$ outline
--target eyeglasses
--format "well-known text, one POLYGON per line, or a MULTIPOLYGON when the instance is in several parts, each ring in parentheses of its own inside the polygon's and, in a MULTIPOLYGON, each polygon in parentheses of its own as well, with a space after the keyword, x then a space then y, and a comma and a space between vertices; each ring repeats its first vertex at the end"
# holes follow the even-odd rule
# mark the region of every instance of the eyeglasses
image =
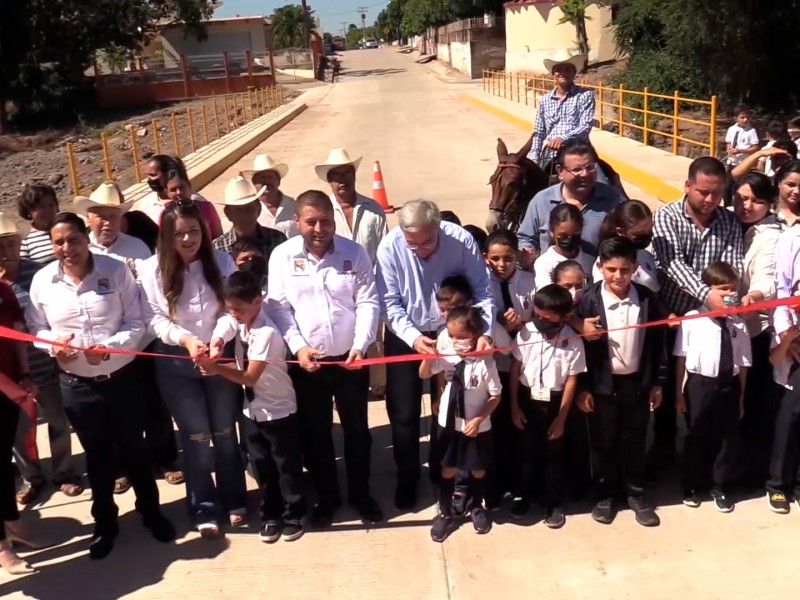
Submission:
POLYGON ((420 244, 406 242, 407 248, 413 252, 421 250, 427 250, 435 248, 438 242, 438 233, 437 236, 430 240, 424 242, 420 244))
POLYGON ((172 200, 168 202, 164 206, 164 212, 172 212, 180 208, 185 208, 196 205, 194 199, 186 199, 180 198, 176 200, 172 200))
POLYGON ((579 175, 585 173, 589 174, 597 172, 597 163, 591 163, 586 165, 578 167, 567 168, 566 166, 561 168, 571 174, 575 175, 579 175))

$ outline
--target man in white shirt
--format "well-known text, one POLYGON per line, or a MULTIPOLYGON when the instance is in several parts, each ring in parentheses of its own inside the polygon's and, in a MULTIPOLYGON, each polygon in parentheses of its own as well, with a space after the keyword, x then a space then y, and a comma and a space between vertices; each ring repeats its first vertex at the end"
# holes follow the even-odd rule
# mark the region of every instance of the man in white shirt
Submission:
POLYGON ((297 200, 297 212, 300 234, 275 249, 269 261, 268 290, 268 314, 278 327, 299 364, 292 365, 291 374, 296 391, 305 459, 320 499, 312 513, 312 525, 320 529, 332 523, 334 511, 341 504, 332 436, 332 416, 331 403, 335 397, 338 414, 344 431, 349 503, 356 508, 364 521, 375 522, 383 519, 382 511, 369 492, 371 437, 367 419, 368 371, 349 366, 363 357, 375 337, 380 314, 372 264, 365 250, 353 241, 335 234, 334 208, 330 199, 322 192, 313 190, 301 194, 297 200))
POLYGON ((289 167, 284 163, 276 163, 269 155, 261 154, 255 157, 252 169, 242 171, 241 176, 252 182, 259 193, 262 209, 257 221, 262 226, 279 230, 288 238, 295 236, 299 233, 296 222, 296 204, 294 198, 286 195, 280 189, 281 181, 288 175, 289 167))

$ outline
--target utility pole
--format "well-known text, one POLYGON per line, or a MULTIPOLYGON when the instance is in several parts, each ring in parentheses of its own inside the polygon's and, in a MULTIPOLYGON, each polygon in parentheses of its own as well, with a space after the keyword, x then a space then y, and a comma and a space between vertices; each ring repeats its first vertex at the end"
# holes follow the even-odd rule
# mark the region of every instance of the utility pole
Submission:
POLYGON ((304 43, 306 48, 310 48, 310 15, 306 0, 301 0, 302 9, 303 13, 303 37, 304 43))
POLYGON ((347 21, 344 21, 340 22, 342 26, 342 32, 344 37, 346 38, 347 36, 347 29, 348 23, 347 21))
POLYGON ((357 10, 360 15, 362 23, 362 42, 366 41, 365 30, 365 21, 368 7, 358 7, 357 10))

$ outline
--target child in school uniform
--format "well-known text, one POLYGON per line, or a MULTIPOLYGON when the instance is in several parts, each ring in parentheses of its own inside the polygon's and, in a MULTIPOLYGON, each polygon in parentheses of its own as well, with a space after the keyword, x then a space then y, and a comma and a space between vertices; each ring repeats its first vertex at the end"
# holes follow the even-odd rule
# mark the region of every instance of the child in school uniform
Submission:
POLYGON ((250 271, 257 277, 266 296, 267 276, 268 264, 266 256, 264 254, 263 245, 257 242, 247 239, 240 239, 235 242, 231 250, 231 255, 239 271, 250 271))
POLYGON ((567 260, 558 264, 553 271, 553 283, 568 290, 570 293, 576 304, 580 294, 586 285, 586 276, 580 263, 574 260, 567 260))
POLYGON ((511 409, 513 424, 517 428, 521 451, 519 455, 520 468, 519 493, 512 506, 511 513, 514 518, 521 518, 528 513, 532 501, 537 493, 545 511, 545 526, 555 529, 565 525, 565 514, 563 508, 564 486, 564 437, 569 412, 577 391, 578 375, 586 370, 583 342, 567 324, 573 309, 573 299, 566 289, 551 283, 537 291, 533 299, 534 312, 531 322, 525 324, 517 335, 510 371, 511 409))
MULTIPOLYGON (((493 332, 494 345, 498 348, 508 348, 524 325, 531 317, 534 289, 534 279, 532 274, 517 267, 518 249, 518 239, 514 233, 506 230, 497 230, 488 236, 484 246, 484 258, 490 270, 490 284, 498 314, 493 332)), ((511 418, 511 400, 509 382, 509 372, 511 364, 510 349, 495 353, 495 359, 503 389, 502 401, 492 415, 492 428, 494 432, 494 468, 490 470, 487 489, 486 506, 491 509, 500 506, 504 494, 513 492, 516 488, 517 471, 516 466, 517 447, 515 431, 511 418)))
POLYGON ((245 387, 246 403, 243 436, 246 440, 250 459, 262 489, 261 515, 263 524, 258 537, 262 542, 271 543, 281 538, 289 542, 300 538, 304 532, 303 520, 307 508, 303 493, 302 460, 296 411, 297 407, 295 392, 285 364, 286 346, 280 332, 264 311, 261 283, 254 274, 246 271, 238 271, 231 274, 224 283, 223 294, 227 310, 239 323, 239 331, 236 347, 236 364, 202 361, 201 366, 204 373, 221 376, 245 387))
MULTIPOLYGON (((738 421, 742 417, 747 369, 751 364, 751 346, 746 323, 739 315, 681 320, 673 353, 678 357, 676 379, 678 383, 675 402, 677 412, 688 415, 689 428, 684 445, 684 463, 683 467, 684 505, 695 508, 701 504, 699 494, 710 487, 711 495, 718 510, 725 513, 733 511, 734 503, 726 489, 733 456, 723 452, 723 445, 735 434, 738 421), (685 388, 682 384, 685 375, 686 379, 685 388)), ((719 262, 706 267, 701 276, 702 282, 713 289, 735 296, 739 283, 739 274, 730 264, 719 262)), ((699 311, 689 311, 686 316, 697 315, 699 311)))
POLYGON ((584 291, 575 312, 578 319, 595 323, 600 332, 585 338, 587 373, 582 376, 579 406, 585 413, 591 413, 592 439, 596 446, 596 468, 598 483, 598 500, 592 512, 593 519, 602 524, 611 524, 615 515, 615 498, 619 490, 619 473, 623 476, 628 505, 640 525, 651 527, 660 524, 659 516, 644 498, 646 438, 650 412, 661 404, 662 388, 667 376, 663 327, 632 328, 633 326, 662 319, 655 295, 645 286, 632 282, 632 277, 637 268, 636 246, 630 239, 619 236, 601 242, 599 252, 603 280, 595 283, 584 291))
POLYGON ((591 273, 594 257, 581 251, 581 238, 583 226, 583 216, 580 210, 572 204, 563 203, 558 205, 550 212, 549 223, 549 232, 551 244, 534 262, 535 285, 537 289, 553 283, 553 271, 559 263, 570 259, 579 262, 587 276, 591 273))
POLYGON ((452 309, 448 315, 446 325, 456 357, 452 359, 440 358, 422 360, 419 370, 420 377, 426 379, 435 373, 444 372, 447 384, 443 393, 437 422, 436 453, 440 460, 442 478, 438 491, 440 513, 434 520, 431 531, 432 541, 443 542, 452 528, 454 514, 452 508, 456 473, 460 470, 470 472, 470 516, 476 533, 486 533, 492 528, 489 516, 483 505, 485 475, 492 462, 491 414, 500 402, 502 388, 493 358, 464 356, 474 350, 483 330, 482 313, 476 306, 452 309))

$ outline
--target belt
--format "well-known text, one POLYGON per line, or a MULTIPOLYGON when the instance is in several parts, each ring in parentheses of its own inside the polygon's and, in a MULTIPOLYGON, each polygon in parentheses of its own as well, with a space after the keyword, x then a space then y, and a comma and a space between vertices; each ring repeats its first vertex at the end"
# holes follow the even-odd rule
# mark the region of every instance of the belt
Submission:
POLYGON ((336 356, 326 356, 314 360, 317 362, 322 363, 339 362, 347 360, 349 356, 349 352, 344 354, 336 356))
POLYGON ((90 382, 105 382, 122 373, 132 365, 133 361, 111 373, 94 376, 83 376, 61 370, 62 374, 73 377, 80 380, 90 382))

